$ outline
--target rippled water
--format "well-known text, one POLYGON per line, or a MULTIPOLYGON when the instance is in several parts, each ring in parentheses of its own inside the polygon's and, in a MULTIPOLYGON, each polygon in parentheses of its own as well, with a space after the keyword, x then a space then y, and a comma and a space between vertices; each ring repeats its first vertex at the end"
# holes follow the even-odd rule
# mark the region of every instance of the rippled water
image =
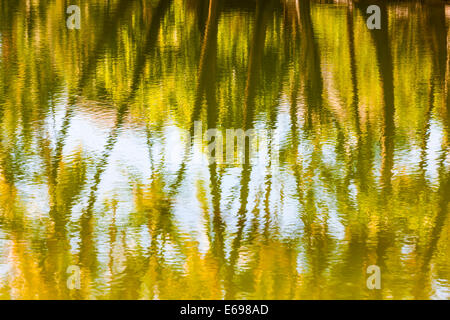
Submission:
POLYGON ((198 0, 149 0, 73 1, 80 9, 80 29, 67 29, 67 1, 1 0, 0 15, 0 299, 267 299, 450 299, 450 223, 448 217, 450 190, 450 159, 449 44, 450 5, 442 1, 379 2, 382 20, 380 31, 366 28, 366 2, 281 0, 258 1, 198 0), (215 161, 219 153, 209 153, 207 145, 232 128, 253 133, 266 148, 231 150, 232 155, 244 154, 243 161, 215 161), (367 283, 372 265, 380 267, 381 289, 369 289, 367 283), (206 134, 215 128, 218 136, 209 142, 206 134))

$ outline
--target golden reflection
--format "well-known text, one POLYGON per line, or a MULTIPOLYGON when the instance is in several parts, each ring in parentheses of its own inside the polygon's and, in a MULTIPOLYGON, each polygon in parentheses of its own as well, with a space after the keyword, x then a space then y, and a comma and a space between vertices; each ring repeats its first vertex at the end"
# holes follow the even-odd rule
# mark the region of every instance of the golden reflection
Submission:
POLYGON ((369 1, 380 6, 382 18, 381 30, 369 30, 366 25, 368 1, 338 1, 334 4, 305 0, 232 1, 220 0, 121 0, 80 2, 81 29, 67 29, 65 0, 40 1, 4 0, 0 6, 0 299, 446 299, 450 298, 449 211, 450 187, 449 10, 444 1, 369 1), (245 164, 199 163, 197 158, 206 157, 207 143, 193 140, 197 120, 204 124, 202 134, 211 129, 267 130, 274 149, 268 149, 269 156, 252 163, 247 155, 245 164), (382 289, 370 290, 366 285, 368 266, 380 266, 382 289), (80 288, 69 288, 71 266, 80 267, 80 288))

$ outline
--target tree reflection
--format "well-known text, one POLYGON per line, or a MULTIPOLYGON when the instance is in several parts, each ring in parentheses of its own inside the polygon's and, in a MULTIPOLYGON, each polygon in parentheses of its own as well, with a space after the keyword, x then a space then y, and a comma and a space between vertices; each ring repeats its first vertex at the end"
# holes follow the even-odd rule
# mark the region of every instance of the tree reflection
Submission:
POLYGON ((449 182, 448 18, 444 1, 435 4, 375 1, 381 8, 382 24, 380 31, 366 29, 367 1, 348 2, 335 6, 313 1, 289 0, 251 1, 196 0, 152 1, 96 1, 82 4, 83 26, 78 32, 60 27, 65 20, 65 1, 40 2, 6 1, 0 5, 0 261, 0 298, 113 299, 225 299, 434 298, 449 290, 448 228, 449 182), (194 141, 172 138, 184 129, 193 135, 195 121, 206 123, 205 129, 270 129, 269 142, 276 144, 275 134, 280 134, 279 163, 271 160, 277 150, 269 149, 265 163, 251 164, 247 144, 245 164, 194 164, 193 157, 198 148, 194 141), (382 267, 382 290, 370 291, 365 286, 367 266, 374 264, 382 267), (82 289, 70 291, 66 285, 69 265, 81 266, 82 289), (173 164, 170 159, 180 145, 188 145, 173 164))

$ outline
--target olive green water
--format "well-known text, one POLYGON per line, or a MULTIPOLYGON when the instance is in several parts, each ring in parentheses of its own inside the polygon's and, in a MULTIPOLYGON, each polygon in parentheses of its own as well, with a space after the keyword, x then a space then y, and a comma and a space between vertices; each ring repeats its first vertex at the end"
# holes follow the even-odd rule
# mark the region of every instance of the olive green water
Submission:
POLYGON ((381 30, 368 30, 365 4, 279 0, 257 1, 181 0, 41 1, 1 0, 0 9, 0 299, 380 299, 450 299, 450 165, 449 40, 450 6, 443 1, 419 2, 381 2, 381 30), (196 160, 206 154, 207 142, 186 142, 181 132, 193 132, 195 122, 201 122, 203 129, 259 129, 273 147, 270 156, 242 164, 202 163, 196 160), (66 28, 67 8, 71 3, 81 7, 80 30, 66 28), (381 289, 367 288, 368 266, 380 267, 381 289), (72 270, 80 268, 79 288, 70 289, 72 270))

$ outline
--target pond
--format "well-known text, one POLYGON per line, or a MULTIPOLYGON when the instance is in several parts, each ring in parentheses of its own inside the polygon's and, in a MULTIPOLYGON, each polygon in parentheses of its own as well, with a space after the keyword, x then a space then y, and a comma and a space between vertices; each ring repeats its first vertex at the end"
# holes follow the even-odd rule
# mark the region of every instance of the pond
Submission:
POLYGON ((44 1, 2 0, 0 12, 0 299, 450 299, 450 160, 449 41, 450 5, 443 1, 401 1, 217 0, 140 0, 44 1), (380 28, 368 29, 368 5, 378 4, 380 28))

